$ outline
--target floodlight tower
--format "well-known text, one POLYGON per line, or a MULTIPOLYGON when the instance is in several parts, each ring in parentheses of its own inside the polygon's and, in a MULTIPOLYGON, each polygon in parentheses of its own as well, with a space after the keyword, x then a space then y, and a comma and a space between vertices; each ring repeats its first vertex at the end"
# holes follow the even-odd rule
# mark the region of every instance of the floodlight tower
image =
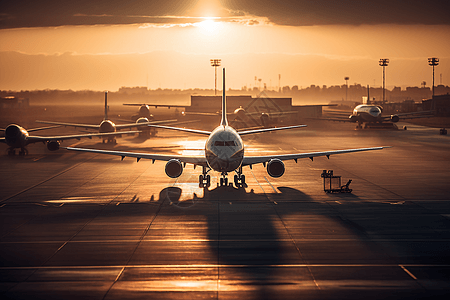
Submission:
POLYGON ((428 58, 428 61, 429 65, 433 67, 433 76, 432 93, 433 98, 435 94, 435 88, 434 90, 435 85, 434 78, 434 67, 438 65, 439 63, 439 58, 434 58, 434 57, 432 58, 428 58))
POLYGON ((217 88, 217 67, 221 65, 221 59, 210 59, 211 65, 211 66, 215 68, 215 94, 216 96, 217 88))
POLYGON ((379 65, 383 67, 383 103, 385 103, 385 67, 388 66, 389 60, 389 59, 384 58, 386 59, 380 59, 379 64, 379 65))
POLYGON ((344 79, 346 82, 346 102, 348 101, 348 97, 347 99, 348 93, 348 83, 349 77, 344 77, 344 79))

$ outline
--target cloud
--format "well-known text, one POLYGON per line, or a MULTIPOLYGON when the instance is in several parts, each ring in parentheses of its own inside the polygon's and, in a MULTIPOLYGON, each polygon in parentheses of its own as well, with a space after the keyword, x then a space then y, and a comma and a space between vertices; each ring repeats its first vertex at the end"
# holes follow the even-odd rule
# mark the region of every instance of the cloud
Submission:
MULTIPOLYGON (((292 26, 333 25, 390 24, 407 24, 450 25, 448 14, 450 10, 450 2, 439 0, 411 0, 407 1, 391 0, 364 1, 358 0, 317 0, 313 1, 301 0, 282 1, 274 0, 223 0, 216 2, 216 13, 221 17, 233 22, 246 22, 250 25, 262 24, 260 22, 292 26)), ((199 8, 205 1, 160 0, 146 1, 133 0, 123 1, 116 0, 78 1, 68 0, 52 1, 16 0, 3 2, 0 14, 0 28, 41 27, 48 27, 70 25, 97 25, 102 24, 167 23, 171 24, 182 23, 182 18, 201 17, 199 8)))

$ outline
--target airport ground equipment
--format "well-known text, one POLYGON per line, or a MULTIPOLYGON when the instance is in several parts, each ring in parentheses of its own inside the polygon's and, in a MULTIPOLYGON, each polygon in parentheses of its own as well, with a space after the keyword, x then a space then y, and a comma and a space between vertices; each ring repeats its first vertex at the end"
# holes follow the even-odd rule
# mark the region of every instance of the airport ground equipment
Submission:
POLYGON ((337 176, 333 175, 333 170, 323 170, 321 176, 323 179, 324 187, 324 191, 328 193, 351 193, 352 191, 353 190, 349 188, 349 186, 352 181, 351 178, 345 185, 341 185, 341 176, 337 176))

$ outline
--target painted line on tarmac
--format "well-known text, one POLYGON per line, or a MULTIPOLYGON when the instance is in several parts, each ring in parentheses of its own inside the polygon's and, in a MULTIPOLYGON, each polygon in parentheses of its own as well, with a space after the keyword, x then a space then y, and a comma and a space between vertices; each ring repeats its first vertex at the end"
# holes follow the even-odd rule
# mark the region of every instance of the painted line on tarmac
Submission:
POLYGON ((408 271, 404 265, 399 265, 399 267, 401 267, 409 276, 415 280, 417 280, 417 276, 416 278, 409 270, 408 271))

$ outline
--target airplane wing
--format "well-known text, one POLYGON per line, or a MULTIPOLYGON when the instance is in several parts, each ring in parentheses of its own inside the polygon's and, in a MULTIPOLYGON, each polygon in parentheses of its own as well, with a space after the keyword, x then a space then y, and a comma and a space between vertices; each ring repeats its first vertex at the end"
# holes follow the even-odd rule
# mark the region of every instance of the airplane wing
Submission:
MULTIPOLYGON (((220 116, 221 114, 217 112, 216 113, 212 112, 214 113, 208 112, 188 112, 184 111, 180 113, 185 116, 189 115, 200 116, 220 116)), ((231 113, 226 113, 229 114, 231 113)))
MULTIPOLYGON (((243 135, 261 133, 271 131, 281 130, 288 129, 298 128, 302 127, 306 127, 308 125, 297 125, 293 126, 281 127, 268 128, 256 129, 252 130, 238 131, 239 135, 243 135)), ((182 128, 165 126, 153 125, 149 125, 147 126, 165 129, 175 130, 193 133, 206 135, 210 135, 211 133, 212 132, 208 131, 199 130, 182 128)))
MULTIPOLYGON (((39 128, 27 129, 28 132, 30 132, 44 130, 55 128, 58 128, 62 126, 60 125, 58 125, 56 126, 41 127, 39 128)), ((4 128, 0 128, 0 131, 5 131, 5 129, 4 128)))
POLYGON ((298 111, 281 111, 267 112, 261 111, 259 112, 247 112, 246 115, 249 116, 259 116, 265 113, 269 114, 270 116, 277 117, 281 117, 290 114, 298 114, 298 111))
POLYGON ((147 126, 152 127, 164 129, 182 131, 192 133, 200 134, 205 135, 210 135, 211 133, 210 131, 206 131, 200 130, 183 128, 166 126, 156 125, 149 125, 147 126))
POLYGON ((132 134, 140 133, 142 131, 127 131, 123 132, 104 133, 82 134, 73 135, 55 136, 30 136, 27 138, 27 142, 30 143, 42 142, 55 141, 60 141, 72 139, 90 138, 95 137, 101 137, 116 136, 132 134))
POLYGON ((177 121, 177 119, 174 119, 170 120, 166 120, 154 121, 138 123, 119 124, 116 124, 115 126, 117 130, 121 130, 124 129, 144 127, 145 126, 155 124, 162 124, 166 123, 175 122, 177 121))
POLYGON ((429 118, 434 116, 436 112, 437 111, 431 110, 433 111, 423 111, 406 113, 402 113, 394 114, 381 117, 385 120, 388 120, 392 118, 392 116, 397 116, 401 119, 408 119, 425 118, 429 118))
POLYGON ((344 122, 352 122, 348 116, 347 117, 337 118, 326 118, 328 117, 322 118, 314 118, 312 119, 319 120, 331 121, 344 122))
POLYGON ((324 115, 334 115, 347 116, 352 114, 352 110, 348 111, 340 110, 324 109, 323 112, 324 115))
POLYGON ((310 158, 312 161, 314 157, 325 156, 329 158, 330 155, 350 153, 376 150, 380 150, 386 148, 390 148, 390 146, 385 146, 383 147, 361 148, 353 149, 335 150, 331 151, 317 152, 304 153, 290 154, 272 155, 268 156, 244 156, 243 162, 242 164, 243 166, 256 164, 260 163, 264 164, 272 159, 289 160, 295 160, 305 158, 310 158))
POLYGON ((132 157, 137 159, 138 162, 141 158, 147 159, 151 159, 153 162, 157 160, 162 161, 168 161, 172 159, 178 159, 180 162, 185 163, 202 166, 207 166, 207 162, 205 156, 194 156, 172 155, 152 154, 144 153, 140 153, 123 151, 119 151, 103 150, 82 148, 66 147, 60 147, 62 148, 73 151, 88 152, 93 153, 113 155, 122 157, 122 161, 126 157, 132 157))
MULTIPOLYGON (((205 156, 194 156, 172 155, 168 155, 154 154, 120 151, 105 150, 69 147, 60 147, 72 151, 87 152, 101 154, 105 154, 119 156, 123 159, 126 157, 132 157, 137 159, 138 162, 141 159, 151 159, 153 162, 157 160, 162 161, 168 161, 172 159, 176 159, 183 163, 187 163, 202 166, 207 166, 207 162, 205 156)), ((245 166, 261 163, 265 164, 272 159, 289 160, 295 160, 303 158, 310 158, 311 160, 315 157, 322 156, 326 156, 329 158, 330 155, 358 152, 377 150, 380 150, 386 148, 390 148, 390 146, 386 146, 384 147, 361 148, 355 149, 351 149, 317 152, 278 155, 262 156, 244 156, 242 165, 245 166)))
MULTIPOLYGON (((185 116, 190 115, 207 116, 221 116, 221 112, 193 112, 187 111, 189 112, 184 111, 180 113, 185 116)), ((226 113, 229 117, 229 115, 234 115, 234 112, 228 112, 226 113)))
POLYGON ((292 126, 280 127, 268 128, 256 129, 250 130, 238 131, 238 134, 242 136, 243 135, 253 134, 266 132, 280 130, 290 129, 297 128, 305 127, 308 125, 296 125, 292 126))
POLYGON ((51 124, 63 126, 67 126, 83 128, 92 129, 98 130, 100 126, 98 125, 85 124, 69 123, 60 122, 46 121, 37 120, 34 122, 46 124, 51 124))
POLYGON ((139 103, 134 103, 132 104, 124 104, 122 105, 129 106, 143 106, 147 105, 148 106, 152 106, 156 108, 159 107, 166 107, 170 109, 172 107, 185 107, 190 105, 176 105, 158 104, 148 104, 144 103, 138 104, 139 103))

